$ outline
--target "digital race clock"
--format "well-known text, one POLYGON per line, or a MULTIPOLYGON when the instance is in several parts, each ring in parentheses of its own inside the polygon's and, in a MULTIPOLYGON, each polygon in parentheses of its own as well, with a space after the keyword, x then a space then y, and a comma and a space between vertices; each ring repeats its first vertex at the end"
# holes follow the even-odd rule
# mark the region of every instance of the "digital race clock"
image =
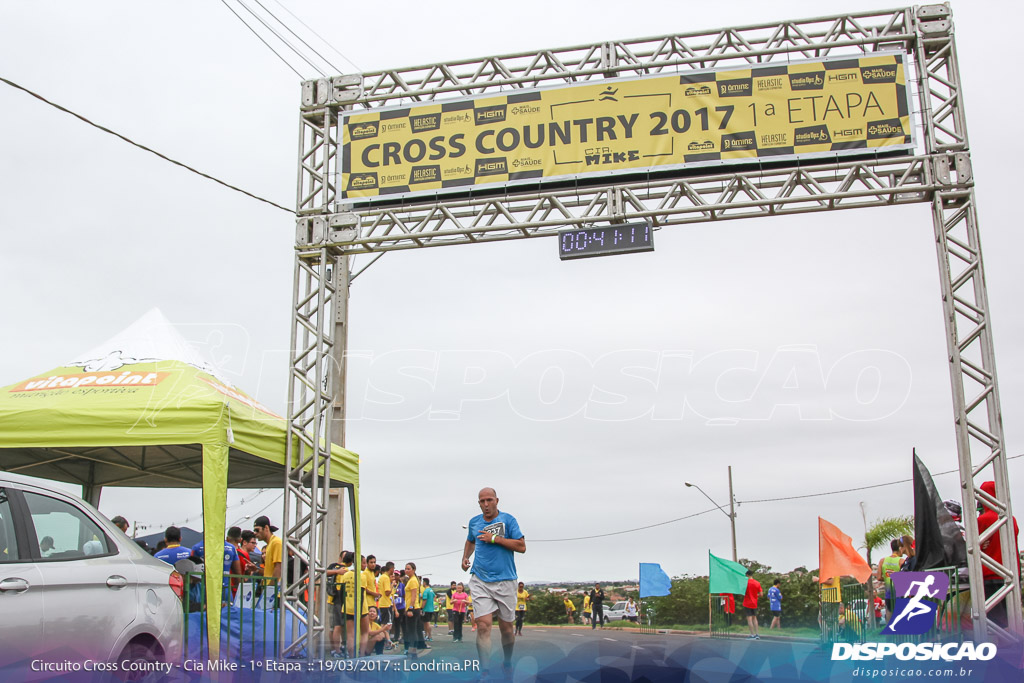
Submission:
POLYGON ((559 243, 559 257, 563 260, 648 251, 654 251, 652 224, 646 221, 640 222, 560 231, 558 235, 559 243))

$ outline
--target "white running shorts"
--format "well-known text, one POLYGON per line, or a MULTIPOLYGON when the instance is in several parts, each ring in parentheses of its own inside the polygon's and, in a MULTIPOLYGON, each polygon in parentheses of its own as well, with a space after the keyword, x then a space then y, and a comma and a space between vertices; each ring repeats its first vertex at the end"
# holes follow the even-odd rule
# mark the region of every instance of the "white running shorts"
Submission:
POLYGON ((473 601, 474 617, 480 617, 497 612, 500 620, 506 622, 514 622, 517 593, 517 583, 514 579, 489 583, 481 580, 474 574, 469 581, 469 590, 473 601))

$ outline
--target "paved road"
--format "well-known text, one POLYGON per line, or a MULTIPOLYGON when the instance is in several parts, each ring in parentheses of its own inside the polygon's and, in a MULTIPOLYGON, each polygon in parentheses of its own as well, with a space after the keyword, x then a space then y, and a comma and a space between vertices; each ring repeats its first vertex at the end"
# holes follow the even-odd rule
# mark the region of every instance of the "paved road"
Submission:
MULTIPOLYGON (((513 681, 545 680, 560 681, 580 680, 595 670, 602 670, 601 679, 635 680, 646 675, 652 680, 662 679, 667 672, 703 672, 713 679, 740 670, 750 672, 800 669, 824 657, 814 644, 781 640, 711 639, 702 635, 672 634, 646 634, 630 630, 596 629, 576 627, 525 626, 524 635, 516 639, 513 681), (621 675, 608 677, 616 669, 621 675)), ((444 628, 435 630, 436 637, 429 653, 420 659, 444 662, 464 662, 476 659, 475 633, 466 628, 464 643, 452 643, 444 628)), ((497 629, 492 632, 492 663, 497 666, 501 657, 497 629)))

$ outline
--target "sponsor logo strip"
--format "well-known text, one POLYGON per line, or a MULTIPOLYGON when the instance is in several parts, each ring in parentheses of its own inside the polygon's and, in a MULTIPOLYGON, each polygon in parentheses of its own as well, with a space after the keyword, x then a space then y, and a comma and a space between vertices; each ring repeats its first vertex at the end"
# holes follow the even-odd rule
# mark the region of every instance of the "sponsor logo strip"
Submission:
POLYGON ((114 372, 75 373, 62 375, 56 375, 28 380, 10 389, 11 392, 19 392, 53 390, 63 390, 91 386, 128 386, 151 387, 157 385, 169 376, 171 372, 129 371, 114 372))
POLYGON ((353 110, 342 113, 341 198, 360 202, 485 187, 623 175, 686 169, 691 166, 742 163, 761 157, 780 163, 799 163, 805 158, 908 151, 915 144, 904 55, 897 53, 876 53, 857 58, 831 58, 672 75, 612 79, 509 93, 372 111, 353 110))

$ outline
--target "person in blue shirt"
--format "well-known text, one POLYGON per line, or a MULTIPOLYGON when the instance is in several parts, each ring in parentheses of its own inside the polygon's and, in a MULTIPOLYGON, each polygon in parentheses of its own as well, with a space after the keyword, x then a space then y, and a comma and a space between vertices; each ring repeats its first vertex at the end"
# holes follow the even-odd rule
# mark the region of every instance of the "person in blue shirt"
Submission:
MULTIPOLYGON (((241 575, 242 571, 241 562, 236 548, 234 544, 226 540, 223 549, 223 575, 222 584, 225 589, 224 599, 230 601, 231 597, 229 589, 231 582, 227 574, 237 575, 241 575)), ((205 562, 204 541, 200 541, 193 546, 191 550, 191 555, 197 557, 205 562)))
POLYGON ((154 554, 155 558, 163 561, 173 566, 178 560, 189 558, 192 553, 190 549, 181 546, 181 533, 179 528, 175 526, 169 526, 165 531, 165 536, 166 546, 154 554))
POLYGON ((780 622, 782 607, 781 608, 782 594, 779 587, 780 579, 775 579, 772 586, 767 593, 771 613, 773 617, 769 629, 777 628, 781 628, 780 622))
POLYGON ((462 571, 470 570, 473 555, 469 592, 473 597, 474 619, 477 629, 477 650, 482 671, 488 672, 491 647, 490 634, 494 612, 498 612, 498 622, 503 651, 503 676, 509 679, 512 667, 511 662, 515 640, 514 629, 517 592, 517 576, 514 559, 514 552, 525 553, 526 543, 517 521, 512 515, 498 510, 498 499, 495 489, 487 487, 478 492, 478 501, 482 514, 473 517, 469 523, 462 561, 462 571))

